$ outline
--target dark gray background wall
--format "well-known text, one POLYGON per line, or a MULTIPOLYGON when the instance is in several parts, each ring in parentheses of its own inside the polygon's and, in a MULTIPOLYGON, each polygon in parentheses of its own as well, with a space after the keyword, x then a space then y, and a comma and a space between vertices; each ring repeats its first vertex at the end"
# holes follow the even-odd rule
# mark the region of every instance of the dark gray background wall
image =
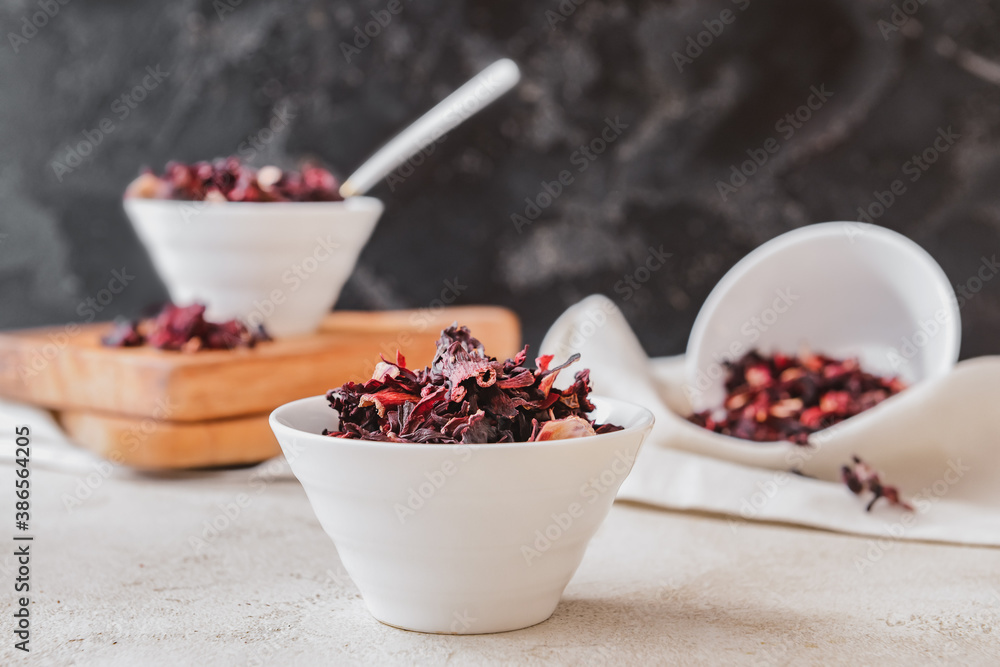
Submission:
MULTIPOLYGON (((567 305, 594 291, 616 298, 652 354, 680 353, 698 308, 716 281, 745 253, 781 232, 812 222, 855 218, 899 177, 908 187, 876 221, 910 236, 933 253, 956 285, 965 285, 1000 247, 1000 30, 997 4, 977 1, 723 0, 662 3, 589 0, 488 2, 403 1, 403 10, 348 63, 341 49, 389 0, 362 2, 250 0, 47 3, 53 16, 34 32, 25 25, 41 9, 36 1, 3 2, 0 77, 0 326, 7 328, 79 320, 77 305, 106 286, 113 270, 124 267, 137 278, 100 316, 131 315, 165 295, 120 208, 121 192, 140 167, 230 154, 267 124, 276 109, 291 109, 289 125, 255 155, 254 164, 293 165, 305 155, 319 158, 344 176, 381 143, 489 62, 504 55, 519 61, 525 76, 516 92, 454 132, 403 183, 374 189, 388 208, 337 307, 366 309, 427 306, 451 279, 466 285, 459 302, 504 304, 520 313, 532 343, 567 305), (532 224, 517 232, 511 218, 566 168, 575 179, 532 224), (721 197, 718 184, 772 137, 778 150, 741 187, 721 197), (905 173, 906 163, 949 127, 961 137, 913 183, 905 173), (644 261, 650 245, 673 255, 631 298, 615 285, 644 261), (599 135, 609 117, 628 127, 583 173, 573 151, 599 135), (77 167, 59 174, 68 154, 108 117, 113 128, 77 167), (142 82, 148 67, 170 73, 124 116, 122 96, 142 82), (778 124, 808 100, 813 87, 833 93, 804 123, 778 124)), ((1000 352, 1000 279, 989 281, 963 306, 964 356, 1000 352)))

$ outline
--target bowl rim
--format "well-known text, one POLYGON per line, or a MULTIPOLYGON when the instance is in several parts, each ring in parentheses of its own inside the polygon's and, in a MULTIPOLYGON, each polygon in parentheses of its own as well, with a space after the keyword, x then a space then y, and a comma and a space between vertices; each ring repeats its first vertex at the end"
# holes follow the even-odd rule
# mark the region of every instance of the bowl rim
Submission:
POLYGON ((375 197, 364 195, 356 195, 338 201, 274 202, 208 202, 201 200, 163 199, 159 198, 127 197, 123 196, 122 200, 125 207, 176 208, 183 206, 204 206, 210 210, 215 207, 222 208, 248 209, 266 206, 267 210, 291 207, 300 208, 338 208, 383 210, 385 205, 383 201, 375 197))
POLYGON ((623 434, 639 432, 650 429, 656 420, 653 414, 648 408, 636 403, 615 398, 593 394, 589 397, 592 402, 603 404, 616 404, 639 410, 637 422, 618 431, 566 439, 528 442, 496 443, 402 443, 327 436, 287 425, 278 421, 282 412, 291 410, 295 405, 324 402, 325 409, 331 410, 324 394, 295 400, 284 404, 275 409, 269 414, 268 423, 277 437, 279 431, 291 436, 315 438, 317 443, 327 443, 331 446, 359 447, 369 449, 439 452, 446 448, 474 447, 500 451, 506 450, 543 447, 547 448, 572 446, 576 443, 596 441, 600 439, 609 439, 623 434))

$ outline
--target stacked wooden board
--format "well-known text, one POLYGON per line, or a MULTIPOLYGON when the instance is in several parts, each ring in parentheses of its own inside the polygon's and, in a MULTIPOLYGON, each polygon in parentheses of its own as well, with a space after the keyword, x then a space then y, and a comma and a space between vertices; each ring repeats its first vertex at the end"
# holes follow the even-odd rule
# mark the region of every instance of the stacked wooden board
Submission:
POLYGON ((381 353, 392 360, 399 349, 406 357, 408 367, 423 367, 431 361, 440 331, 454 322, 466 325, 483 342, 490 355, 505 359, 521 349, 520 325, 514 313, 499 307, 473 306, 429 310, 331 313, 316 334, 271 341, 249 349, 179 353, 146 348, 107 348, 99 340, 110 328, 105 324, 45 328, 0 333, 0 393, 2 397, 51 409, 71 440, 117 463, 150 470, 221 466, 255 463, 280 453, 266 420, 271 410, 288 401, 324 393, 348 380, 368 379, 381 353))

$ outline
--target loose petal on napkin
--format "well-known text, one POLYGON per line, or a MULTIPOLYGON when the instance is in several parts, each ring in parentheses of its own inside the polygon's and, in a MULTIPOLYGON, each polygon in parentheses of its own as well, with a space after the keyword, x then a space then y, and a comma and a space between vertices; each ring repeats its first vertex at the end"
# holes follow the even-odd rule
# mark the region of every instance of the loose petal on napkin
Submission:
POLYGON ((541 352, 562 357, 579 351, 590 370, 595 393, 642 404, 653 412, 657 422, 618 498, 679 510, 699 510, 731 516, 734 527, 749 520, 781 522, 842 532, 893 538, 1000 546, 1000 386, 1000 357, 986 357, 962 362, 948 376, 913 387, 837 427, 813 435, 808 448, 784 443, 765 444, 735 441, 688 423, 682 357, 649 359, 617 306, 607 298, 596 294, 569 308, 552 326, 541 345, 541 352), (879 504, 866 514, 864 502, 839 482, 840 469, 854 454, 869 462, 915 506, 914 513, 879 504), (793 468, 819 480, 792 473, 793 468))

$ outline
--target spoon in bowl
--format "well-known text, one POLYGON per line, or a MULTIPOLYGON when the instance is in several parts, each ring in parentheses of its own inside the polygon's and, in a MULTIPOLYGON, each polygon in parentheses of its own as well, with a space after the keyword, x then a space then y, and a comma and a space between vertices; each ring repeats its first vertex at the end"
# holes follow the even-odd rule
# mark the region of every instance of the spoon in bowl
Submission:
POLYGON ((393 138, 361 165, 342 185, 339 191, 344 198, 363 194, 409 159, 513 88, 520 81, 520 69, 511 59, 501 59, 491 64, 393 138))

